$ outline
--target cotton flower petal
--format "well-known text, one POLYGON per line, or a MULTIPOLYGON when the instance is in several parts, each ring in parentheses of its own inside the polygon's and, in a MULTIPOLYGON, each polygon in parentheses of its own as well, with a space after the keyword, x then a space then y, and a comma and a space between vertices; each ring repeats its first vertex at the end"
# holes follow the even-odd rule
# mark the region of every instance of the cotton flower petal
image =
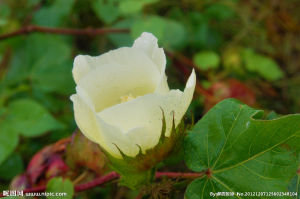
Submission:
POLYGON ((76 84, 78 83, 80 79, 86 75, 90 71, 93 66, 92 61, 92 57, 87 55, 79 55, 75 57, 73 65, 73 69, 72 71, 74 80, 76 84))
POLYGON ((155 63, 159 70, 161 74, 160 83, 157 85, 156 92, 161 93, 165 93, 169 91, 168 83, 167 82, 167 78, 165 74, 166 62, 166 57, 163 48, 159 48, 157 39, 154 35, 150 33, 144 32, 140 37, 136 39, 132 47, 140 50, 147 54, 150 59, 155 63))
MULTIPOLYGON (((128 156, 132 156, 133 157, 137 154, 139 149, 137 145, 132 144, 132 140, 125 134, 116 126, 111 125, 106 122, 99 117, 97 117, 98 123, 100 127, 100 132, 103 138, 103 141, 97 143, 110 154, 116 158, 122 159, 122 156, 119 150, 120 150, 128 156)), ((134 131, 139 128, 137 127, 136 128, 131 131, 134 131)))
MULTIPOLYGON (((79 55, 75 57, 73 67, 73 71, 72 71, 74 79, 77 84, 82 77, 83 77, 95 67, 113 62, 123 63, 122 60, 118 60, 118 57, 111 56, 111 53, 115 53, 114 52, 124 48, 121 48, 116 50, 110 51, 99 56, 94 57, 86 55, 79 55)), ((165 54, 163 49, 158 47, 157 40, 155 36, 150 33, 144 32, 140 37, 136 39, 133 45, 133 49, 143 52, 151 59, 158 69, 161 74, 165 72, 166 63, 166 59, 165 54)), ((131 49, 126 47, 124 49, 131 49)))
POLYGON ((169 136, 172 124, 173 112, 174 112, 175 125, 178 125, 187 109, 192 99, 196 81, 194 70, 188 80, 184 93, 178 90, 172 90, 165 94, 154 93, 145 95, 128 102, 116 105, 102 111, 97 115, 105 122, 122 130, 123 133, 129 137, 136 138, 132 140, 131 145, 140 145, 144 151, 155 146, 159 139, 162 127, 162 108, 165 114, 167 129, 166 136, 169 136), (138 130, 133 131, 136 126, 143 127, 138 130))
POLYGON ((84 97, 82 97, 78 94, 74 94, 71 96, 71 100, 73 101, 75 120, 77 124, 77 125, 83 134, 91 140, 95 142, 97 141, 102 143, 103 139, 99 132, 100 130, 96 115, 89 103, 84 100, 84 97))
POLYGON ((86 91, 93 103, 97 112, 102 110, 107 107, 117 104, 121 102, 121 97, 129 94, 135 97, 145 95, 145 94, 154 92, 157 86, 160 82, 160 73, 152 61, 143 53, 131 48, 120 48, 119 50, 111 51, 99 60, 98 62, 96 57, 92 65, 99 64, 96 66, 91 66, 92 70, 87 74, 76 84, 86 91))
POLYGON ((165 72, 166 61, 166 57, 163 49, 158 47, 158 41, 156 37, 152 34, 147 32, 143 32, 141 36, 134 41, 133 47, 142 51, 148 55, 150 59, 154 60, 153 61, 157 66, 161 74, 165 72))
POLYGON ((159 93, 161 94, 168 93, 170 89, 169 88, 167 81, 167 77, 164 73, 163 75, 162 73, 161 78, 158 84, 157 85, 156 90, 155 88, 155 93, 159 93))

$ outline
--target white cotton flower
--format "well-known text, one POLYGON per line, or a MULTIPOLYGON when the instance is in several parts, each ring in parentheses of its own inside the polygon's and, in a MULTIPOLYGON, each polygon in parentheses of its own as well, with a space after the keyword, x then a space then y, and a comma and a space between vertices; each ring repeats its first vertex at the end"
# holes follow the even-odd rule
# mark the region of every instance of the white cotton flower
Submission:
POLYGON ((136 39, 132 47, 123 47, 95 57, 84 55, 79 55, 74 59, 73 76, 76 83, 76 93, 71 96, 74 106, 75 119, 78 126, 82 133, 91 140, 97 143, 106 151, 116 158, 122 158, 118 148, 128 156, 134 157, 139 153, 139 145, 143 152, 156 146, 159 140, 162 129, 163 110, 166 120, 166 131, 165 136, 169 137, 172 125, 173 113, 174 111, 175 126, 179 124, 183 116, 187 110, 192 99, 196 82, 195 72, 193 71, 188 80, 184 91, 169 89, 165 73, 166 59, 163 49, 158 47, 157 38, 150 33, 144 32, 140 37, 136 39))

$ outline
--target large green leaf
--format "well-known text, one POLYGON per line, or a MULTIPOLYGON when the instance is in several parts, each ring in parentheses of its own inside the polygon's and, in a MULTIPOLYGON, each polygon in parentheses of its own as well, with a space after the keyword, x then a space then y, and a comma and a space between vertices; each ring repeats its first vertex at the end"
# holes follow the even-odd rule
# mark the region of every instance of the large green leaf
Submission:
POLYGON ((60 129, 64 127, 61 123, 56 120, 45 108, 36 102, 32 100, 28 99, 22 99, 11 102, 8 108, 9 115, 6 117, 9 119, 9 123, 16 132, 21 133, 25 136, 37 136, 42 134, 48 131, 60 129))
POLYGON ((65 194, 64 193, 67 195, 59 195, 51 196, 47 196, 47 199, 69 199, 73 198, 74 190, 74 188, 72 182, 68 179, 63 179, 60 177, 55 177, 57 178, 52 178, 47 184, 47 186, 46 191, 49 192, 61 194, 65 194))
MULTIPOLYGON (((203 177, 192 182, 187 188, 186 195, 186 199, 203 198, 210 198, 210 192, 241 192, 252 191, 275 192, 286 191, 289 181, 295 173, 297 169, 297 159, 292 152, 280 147, 300 134, 300 115, 290 115, 271 120, 260 120, 263 112, 249 107, 233 99, 228 99, 219 103, 206 114, 195 126, 185 139, 185 160, 188 167, 192 170, 197 172, 204 171, 209 171, 209 175, 203 177)), ((239 196, 232 197, 233 198, 244 198, 239 196)), ((256 198, 254 196, 246 198, 256 198)))

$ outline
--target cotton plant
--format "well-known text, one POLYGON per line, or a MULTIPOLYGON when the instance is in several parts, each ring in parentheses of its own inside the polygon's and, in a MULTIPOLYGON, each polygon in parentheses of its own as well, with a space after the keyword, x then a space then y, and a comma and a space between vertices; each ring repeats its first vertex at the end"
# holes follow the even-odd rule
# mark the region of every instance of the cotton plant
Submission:
MULTIPOLYGON (((169 89, 167 78, 165 73, 166 65, 166 57, 163 49, 158 47, 157 38, 151 33, 143 32, 140 37, 135 40, 132 47, 124 47, 112 50, 99 56, 94 57, 86 55, 79 55, 74 59, 73 75, 76 85, 76 93, 71 96, 73 103, 76 123, 83 134, 88 138, 100 146, 110 159, 114 167, 121 173, 128 175, 128 169, 131 175, 142 173, 149 177, 148 171, 154 168, 156 164, 160 162, 170 154, 175 144, 184 132, 182 128, 177 128, 181 121, 191 102, 195 88, 196 82, 196 76, 193 70, 186 84, 184 91, 169 89)), ((138 179, 133 182, 133 186, 140 184, 138 179)))
MULTIPOLYGON (((185 198, 192 199, 216 197, 218 193, 230 192, 230 197, 241 198, 240 192, 249 193, 280 191, 295 190, 296 186, 299 150, 300 114, 294 114, 281 117, 274 115, 266 117, 261 110, 254 109, 234 99, 225 99, 210 109, 196 124, 186 131, 183 118, 192 100, 196 84, 196 75, 194 69, 189 75, 184 91, 169 89, 166 73, 166 57, 163 49, 158 46, 157 38, 150 33, 144 32, 136 39, 131 47, 123 47, 95 57, 84 55, 79 55, 75 57, 73 69, 73 76, 76 83, 76 93, 71 96, 74 108, 75 120, 80 130, 86 137, 99 146, 110 161, 111 168, 121 175, 120 183, 130 188, 135 189, 148 185, 154 181, 157 165, 168 158, 178 147, 183 146, 184 160, 187 167, 194 172, 193 176, 197 178, 188 185, 185 194, 185 198)), ((257 197, 249 194, 250 198, 257 197)))

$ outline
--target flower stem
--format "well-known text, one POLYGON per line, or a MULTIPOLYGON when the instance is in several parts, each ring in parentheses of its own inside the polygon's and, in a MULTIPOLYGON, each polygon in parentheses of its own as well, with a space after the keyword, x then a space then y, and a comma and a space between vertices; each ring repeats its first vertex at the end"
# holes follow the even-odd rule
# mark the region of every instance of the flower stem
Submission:
POLYGON ((157 172, 156 174, 156 178, 168 177, 169 178, 177 178, 192 179, 200 177, 206 174, 204 173, 206 172, 196 173, 188 173, 172 172, 157 172))

